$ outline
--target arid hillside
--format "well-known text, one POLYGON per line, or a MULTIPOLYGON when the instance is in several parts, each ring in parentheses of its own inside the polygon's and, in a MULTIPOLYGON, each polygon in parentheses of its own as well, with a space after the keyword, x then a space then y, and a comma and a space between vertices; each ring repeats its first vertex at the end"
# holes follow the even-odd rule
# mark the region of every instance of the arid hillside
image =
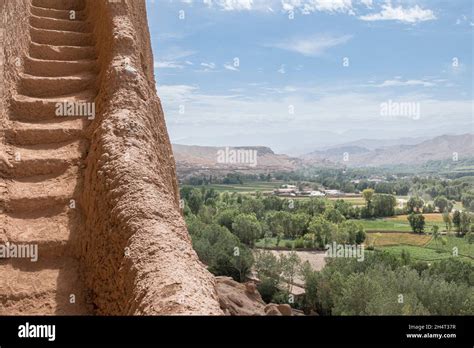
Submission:
MULTIPOLYGON (((197 175, 211 175, 215 176, 224 175, 230 172, 238 172, 248 174, 256 174, 272 172, 288 172, 303 168, 306 164, 303 160, 283 154, 276 154, 272 149, 262 146, 222 147, 204 146, 194 146, 173 144, 173 150, 176 161, 178 174, 180 179, 188 176, 197 175)), ((326 161, 321 161, 320 165, 332 165, 326 161)))
POLYGON ((358 144, 352 144, 337 146, 321 151, 315 151, 301 157, 304 161, 310 162, 316 161, 327 160, 337 163, 343 163, 346 165, 355 167, 397 165, 403 164, 410 165, 417 165, 431 161, 451 159, 456 155, 459 159, 472 158, 474 153, 474 134, 464 134, 462 135, 444 135, 418 142, 415 144, 404 144, 385 146, 375 146, 372 148, 368 146, 364 146, 362 141, 358 144))

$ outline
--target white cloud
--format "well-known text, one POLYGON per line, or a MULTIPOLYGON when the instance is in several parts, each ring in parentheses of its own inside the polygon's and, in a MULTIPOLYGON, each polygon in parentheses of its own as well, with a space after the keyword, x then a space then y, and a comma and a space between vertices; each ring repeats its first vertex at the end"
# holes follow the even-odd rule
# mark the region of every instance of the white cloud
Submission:
MULTIPOLYGON (((271 13, 277 11, 281 11, 285 12, 292 11, 307 15, 319 12, 333 14, 340 13, 338 14, 355 15, 362 11, 380 6, 381 8, 380 12, 362 15, 357 18, 366 21, 394 20, 406 23, 413 23, 437 19, 432 10, 428 9, 424 9, 417 5, 407 8, 401 6, 393 7, 390 0, 385 0, 385 4, 381 4, 381 0, 373 1, 375 0, 181 0, 181 2, 188 4, 203 4, 209 8, 218 9, 224 11, 258 11, 271 13)), ((416 0, 406 0, 405 3, 413 4, 416 0)))
POLYGON ((285 66, 283 63, 277 71, 278 72, 281 74, 285 74, 286 73, 285 66))
POLYGON ((306 56, 318 56, 324 53, 329 48, 343 44, 349 41, 352 37, 352 35, 335 36, 331 35, 313 35, 312 37, 304 38, 295 38, 287 39, 277 43, 269 45, 267 46, 295 52, 302 54, 306 56))
POLYGON ((224 68, 228 70, 237 71, 239 71, 239 69, 234 66, 230 64, 224 64, 224 68))
POLYGON ((432 10, 420 8, 418 5, 410 8, 404 8, 401 6, 396 7, 392 7, 391 3, 387 3, 381 6, 382 10, 378 13, 374 13, 358 17, 362 20, 368 21, 393 20, 408 23, 413 23, 437 19, 432 10))
POLYGON ((154 68, 157 69, 182 69, 183 67, 183 65, 173 61, 155 61, 154 64, 154 68))
POLYGON ((395 79, 393 80, 387 80, 380 84, 376 85, 373 86, 376 87, 388 87, 409 86, 416 86, 431 87, 436 86, 436 84, 432 82, 421 80, 408 80, 404 81, 399 79, 395 79))
MULTIPOLYGON (((463 24, 469 21, 468 20, 468 19, 466 15, 461 15, 461 17, 457 18, 456 22, 454 23, 457 25, 463 24)), ((471 22, 470 24, 472 24, 471 22)))
POLYGON ((220 8, 225 11, 232 11, 251 10, 254 4, 254 0, 203 0, 204 4, 209 5, 207 6, 211 7, 215 6, 220 8))
POLYGON ((360 0, 360 2, 364 5, 369 8, 372 8, 373 4, 373 0, 360 0))
MULTIPOLYGON (((314 12, 345 13, 354 14, 352 4, 352 0, 203 0, 200 2, 211 8, 216 8, 225 11, 232 11, 255 10, 269 12, 274 12, 275 8, 279 7, 281 11, 298 11, 304 14, 309 14, 314 12)), ((182 2, 189 4, 195 3, 198 1, 188 0, 182 0, 182 2)), ((366 2, 372 0, 360 0, 366 2)))
POLYGON ((172 61, 182 59, 190 56, 195 54, 196 52, 197 51, 187 50, 176 46, 172 46, 172 47, 167 48, 165 52, 163 52, 159 51, 157 55, 163 60, 166 61, 172 61))
POLYGON ((324 0, 282 0, 282 4, 283 10, 288 11, 293 10, 298 10, 304 14, 309 14, 315 12, 337 12, 353 14, 352 0, 330 0, 332 1, 324 0))
POLYGON ((179 62, 179 60, 193 55, 196 53, 195 51, 187 50, 174 46, 172 46, 163 52, 159 52, 155 55, 161 59, 154 61, 154 69, 181 69, 184 67, 183 63, 179 62))
POLYGON ((202 62, 200 65, 206 69, 204 70, 211 70, 215 69, 216 66, 215 63, 212 62, 208 63, 202 62))
POLYGON ((157 91, 160 98, 167 103, 177 105, 182 104, 188 100, 197 89, 198 88, 190 85, 157 85, 157 91))

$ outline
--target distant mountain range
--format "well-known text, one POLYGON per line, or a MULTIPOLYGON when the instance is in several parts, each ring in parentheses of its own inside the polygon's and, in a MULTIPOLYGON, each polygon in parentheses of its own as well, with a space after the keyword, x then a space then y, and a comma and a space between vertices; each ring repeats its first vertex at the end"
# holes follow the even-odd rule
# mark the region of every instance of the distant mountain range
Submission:
POLYGON ((386 146, 387 142, 376 140, 363 140, 345 144, 327 149, 312 152, 300 157, 306 162, 313 163, 317 163, 323 159, 353 167, 383 166, 404 164, 409 165, 417 165, 432 161, 449 159, 456 155, 458 159, 470 157, 474 157, 474 134, 464 134, 462 135, 443 135, 431 139, 425 140, 410 138, 405 144, 400 138, 400 141, 388 141, 395 144, 386 146), (376 145, 378 141, 379 146, 376 145))
POLYGON ((342 166, 355 167, 370 167, 400 165, 419 165, 432 161, 451 159, 456 155, 460 159, 474 157, 474 134, 464 134, 462 135, 443 135, 431 139, 419 138, 406 138, 387 140, 364 139, 318 150, 299 157, 292 157, 282 154, 275 154, 270 148, 262 146, 231 147, 194 146, 173 144, 173 149, 179 175, 203 173, 238 171, 253 173, 283 171, 291 171, 310 166, 329 167, 338 167, 342 166))
POLYGON ((324 150, 338 148, 348 146, 356 146, 367 149, 372 150, 379 148, 391 146, 402 145, 415 145, 431 138, 428 137, 402 137, 404 138, 392 139, 362 139, 345 143, 340 144, 333 146, 324 147, 319 150, 324 150))

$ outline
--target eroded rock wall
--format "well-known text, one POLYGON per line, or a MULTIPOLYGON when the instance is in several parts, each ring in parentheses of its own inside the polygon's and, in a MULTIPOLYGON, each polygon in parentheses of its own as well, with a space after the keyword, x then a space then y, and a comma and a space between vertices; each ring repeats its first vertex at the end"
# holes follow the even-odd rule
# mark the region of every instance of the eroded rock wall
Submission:
POLYGON ((100 90, 97 100, 97 116, 89 130, 91 145, 87 160, 82 204, 85 210, 86 226, 78 252, 81 258, 86 286, 90 291, 98 314, 134 315, 132 314, 222 314, 216 292, 214 279, 200 262, 194 251, 180 211, 174 159, 164 120, 161 104, 156 92, 153 74, 153 62, 144 0, 123 0, 119 1, 89 0, 87 8, 94 24, 100 67, 100 90))

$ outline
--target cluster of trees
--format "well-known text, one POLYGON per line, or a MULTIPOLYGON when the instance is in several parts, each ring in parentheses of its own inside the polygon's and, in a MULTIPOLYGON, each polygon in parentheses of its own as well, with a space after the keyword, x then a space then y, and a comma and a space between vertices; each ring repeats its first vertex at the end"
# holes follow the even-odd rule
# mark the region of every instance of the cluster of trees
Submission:
MULTIPOLYGON (((451 208, 445 208, 443 214, 443 221, 446 227, 446 231, 450 232, 454 229, 458 237, 462 237, 467 235, 469 233, 474 232, 474 225, 471 223, 474 221, 470 213, 465 211, 459 212, 461 211, 456 210, 450 215, 451 208)), ((409 214, 407 218, 414 233, 425 233, 425 219, 421 212, 422 210, 418 207, 414 207, 413 209, 409 209, 409 214)), ((433 233, 438 233, 438 226, 433 226, 433 233)), ((469 236, 469 240, 473 237, 469 236)))
POLYGON ((210 272, 216 275, 224 275, 233 277, 236 281, 243 281, 253 265, 254 260, 251 250, 226 228, 215 223, 207 225, 194 216, 189 216, 186 218, 189 232, 192 238, 193 247, 202 262, 206 264, 210 272))
POLYGON ((472 177, 461 178, 453 180, 448 180, 440 179, 435 177, 431 178, 423 178, 413 177, 410 192, 412 195, 416 195, 421 197, 426 196, 429 198, 434 199, 441 196, 450 201, 462 201, 464 208, 474 211, 474 206, 470 206, 474 196, 474 190, 472 177))
POLYGON ((295 252, 291 252, 287 255, 281 254, 277 256, 270 251, 262 250, 257 250, 255 253, 255 269, 260 282, 258 285, 259 292, 265 302, 284 303, 292 302, 290 294, 296 277, 301 274, 302 266, 302 262, 295 252))
POLYGON ((354 259, 340 258, 330 259, 322 271, 316 272, 310 268, 306 268, 304 274, 306 293, 301 305, 306 312, 315 311, 321 315, 471 315, 474 311, 474 267, 472 263, 453 258, 435 262, 430 267, 426 262, 412 261, 409 253, 405 253, 401 259, 385 252, 372 252, 366 256, 364 263, 354 259))
POLYGON ((366 202, 366 206, 361 209, 361 218, 383 217, 392 216, 396 213, 395 209, 397 204, 395 196, 388 194, 377 194, 374 189, 369 188, 362 191, 362 196, 366 202))
POLYGON ((224 193, 220 195, 214 189, 183 187, 180 194, 184 202, 184 214, 194 247, 201 259, 215 275, 230 275, 235 279, 243 279, 254 261, 250 251, 258 240, 275 238, 278 246, 282 240, 294 240, 293 247, 322 248, 334 241, 343 244, 362 244, 366 237, 363 227, 358 223, 347 220, 353 216, 353 207, 341 199, 333 203, 324 199, 311 199, 303 201, 284 199, 273 196, 264 197, 259 194, 255 197, 233 193, 224 193))
MULTIPOLYGON (((202 222, 208 224, 214 223, 226 228, 237 237, 241 242, 250 247, 254 246, 256 240, 264 238, 293 239, 305 239, 307 246, 312 241, 314 246, 324 247, 325 244, 334 240, 350 243, 355 242, 360 243, 366 238, 362 228, 359 224, 346 220, 357 216, 352 205, 342 200, 338 200, 333 203, 327 200, 315 198, 303 201, 287 199, 271 196, 264 197, 260 194, 255 197, 245 195, 224 193, 221 197, 214 189, 184 187, 181 191, 181 195, 185 202, 185 216, 195 216, 202 222)), ((375 205, 377 211, 384 214, 382 203, 375 205)), ((373 199, 377 202, 383 202, 383 199, 373 199)))

